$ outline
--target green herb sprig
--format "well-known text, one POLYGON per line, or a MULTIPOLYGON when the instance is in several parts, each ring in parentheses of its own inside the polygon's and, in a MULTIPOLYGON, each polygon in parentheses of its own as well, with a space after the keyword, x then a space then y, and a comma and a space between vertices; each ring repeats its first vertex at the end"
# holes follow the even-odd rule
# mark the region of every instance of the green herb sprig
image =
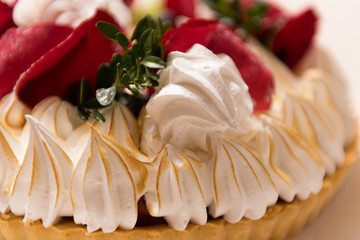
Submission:
POLYGON ((226 21, 230 21, 230 24, 235 25, 239 25, 241 22, 241 13, 239 10, 239 0, 227 1, 229 0, 204 0, 205 3, 212 9, 216 12, 218 16, 217 17, 226 21))
POLYGON ((86 121, 90 116, 99 121, 104 123, 105 119, 99 109, 111 105, 114 100, 119 100, 129 98, 129 95, 122 89, 126 89, 137 97, 147 87, 157 87, 159 77, 158 70, 165 68, 166 64, 163 60, 163 51, 162 36, 171 25, 165 24, 160 20, 156 20, 149 16, 144 16, 138 23, 130 39, 129 39, 115 26, 106 22, 98 22, 96 26, 106 37, 118 44, 122 47, 122 54, 114 54, 111 60, 108 64, 101 65, 97 73, 96 86, 96 96, 89 99, 91 91, 89 82, 85 79, 82 80, 78 100, 77 109, 80 117, 86 121))
POLYGON ((246 9, 241 9, 240 0, 231 0, 233 1, 225 0, 205 0, 206 4, 217 13, 218 17, 231 25, 233 25, 242 28, 247 33, 256 34, 260 29, 262 24, 262 20, 266 14, 268 10, 268 5, 265 1, 260 1, 254 2, 254 4, 250 6, 246 9))

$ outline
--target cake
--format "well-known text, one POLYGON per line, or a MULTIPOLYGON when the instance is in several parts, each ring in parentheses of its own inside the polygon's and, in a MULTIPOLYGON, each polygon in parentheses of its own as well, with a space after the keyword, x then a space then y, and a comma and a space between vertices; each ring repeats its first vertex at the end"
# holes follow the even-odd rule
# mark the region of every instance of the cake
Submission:
POLYGON ((0 231, 4 239, 260 239, 282 239, 297 232, 309 221, 313 220, 335 193, 357 155, 357 127, 344 81, 332 60, 313 40, 317 18, 311 9, 296 15, 289 15, 277 6, 267 2, 249 0, 238 2, 208 1, 210 8, 195 1, 181 2, 168 0, 161 14, 176 26, 168 29, 166 23, 159 22, 148 16, 141 19, 134 28, 131 16, 132 1, 40 1, 37 11, 26 11, 31 1, 20 0, 13 2, 0 2, 0 12, 4 17, 0 25, 0 82, 0 155, 2 171, 0 177, 0 231), (225 8, 219 8, 216 2, 227 4, 225 8))

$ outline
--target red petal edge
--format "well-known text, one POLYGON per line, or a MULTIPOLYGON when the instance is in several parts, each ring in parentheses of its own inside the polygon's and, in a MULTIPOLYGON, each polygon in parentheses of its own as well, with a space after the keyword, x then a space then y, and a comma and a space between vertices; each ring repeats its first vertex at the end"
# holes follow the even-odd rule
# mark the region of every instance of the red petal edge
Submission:
POLYGON ((190 18, 194 18, 195 16, 195 0, 166 0, 166 5, 167 9, 171 11, 171 13, 175 16, 185 16, 190 18))
POLYGON ((14 27, 16 27, 15 23, 13 21, 12 16, 13 8, 10 7, 6 4, 0 1, 0 36, 5 33, 7 29, 14 27))
POLYGON ((99 32, 95 25, 99 21, 105 21, 116 25, 115 21, 106 13, 102 11, 98 11, 94 17, 84 22, 75 29, 71 35, 60 44, 48 52, 32 65, 21 77, 15 89, 19 99, 31 107, 35 106, 38 102, 47 97, 53 95, 64 97, 69 87, 79 83, 83 77, 86 78, 94 89, 96 80, 96 74, 101 63, 108 62, 111 58, 117 46, 99 32))
POLYGON ((316 32, 316 28, 317 18, 314 12, 310 9, 309 9, 297 15, 292 17, 288 19, 287 23, 282 27, 276 35, 274 39, 272 47, 272 51, 281 59, 291 68, 295 67, 296 65, 302 58, 311 45, 314 36, 316 32))
POLYGON ((0 39, 0 82, 1 86, 0 91, 0 98, 11 92, 21 74, 25 71, 37 60, 44 54, 64 40, 72 31, 72 29, 68 27, 41 23, 25 28, 13 28, 8 30, 0 39))
POLYGON ((177 29, 170 29, 163 37, 164 50, 165 56, 172 51, 180 51, 185 52, 193 45, 196 43, 203 45, 211 50, 215 53, 224 53, 230 56, 235 63, 245 82, 249 86, 249 91, 254 103, 254 110, 257 112, 262 112, 268 110, 271 105, 272 97, 274 90, 274 82, 272 74, 270 73, 260 61, 247 47, 238 35, 224 25, 217 21, 209 20, 202 20, 192 19, 182 25, 177 29))

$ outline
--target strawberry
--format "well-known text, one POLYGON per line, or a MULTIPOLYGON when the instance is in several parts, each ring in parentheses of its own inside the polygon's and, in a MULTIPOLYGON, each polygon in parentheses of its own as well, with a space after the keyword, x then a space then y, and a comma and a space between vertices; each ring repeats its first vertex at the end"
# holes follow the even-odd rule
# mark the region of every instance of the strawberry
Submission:
POLYGON ((6 4, 0 1, 0 36, 5 33, 6 30, 12 27, 16 27, 15 23, 13 21, 12 16, 13 8, 10 7, 6 4))
POLYGON ((194 18, 195 16, 195 0, 180 0, 182 1, 176 0, 166 0, 166 6, 169 11, 170 9, 171 14, 174 16, 185 16, 190 18, 194 18))
POLYGON ((312 10, 309 9, 299 14, 290 17, 285 24, 277 33, 274 37, 272 45, 272 51, 291 68, 295 67, 298 62, 299 62, 311 45, 314 36, 316 32, 316 26, 317 18, 315 14, 312 10))
POLYGON ((0 39, 0 80, 1 84, 0 93, 0 98, 1 98, 8 93, 11 92, 16 82, 22 73, 27 70, 30 66, 44 54, 64 40, 72 31, 71 28, 63 26, 58 26, 51 24, 42 23, 25 28, 13 28, 8 30, 0 39))
POLYGON ((16 86, 15 90, 19 98, 31 108, 47 96, 56 95, 64 98, 72 86, 80 84, 82 78, 86 78, 90 83, 93 90, 95 89, 96 75, 100 64, 109 61, 116 50, 114 43, 108 39, 96 28, 95 24, 99 21, 104 21, 115 24, 114 20, 106 13, 102 11, 98 11, 95 16, 79 25, 65 40, 43 55, 40 59, 33 63, 26 72, 22 74, 16 86))
POLYGON ((240 73, 243 79, 249 88, 249 92, 254 102, 254 111, 265 111, 269 109, 271 105, 272 96, 274 91, 274 82, 272 74, 270 72, 260 61, 246 46, 244 42, 232 31, 223 25, 218 23, 216 30, 209 36, 207 47, 217 54, 222 53, 226 54, 232 58, 240 73))
POLYGON ((274 4, 256 0, 242 0, 240 7, 242 19, 242 25, 246 28, 251 20, 251 14, 258 22, 260 18, 260 25, 255 29, 250 29, 250 32, 253 34, 270 49, 273 53, 287 64, 292 69, 301 59, 310 46, 316 31, 316 26, 317 18, 314 12, 309 9, 296 15, 290 15, 274 4), (261 11, 259 6, 263 6, 266 11, 261 11))
POLYGON ((256 112, 269 110, 271 104, 272 96, 274 89, 274 83, 272 75, 252 52, 247 47, 240 37, 220 22, 212 20, 205 20, 191 19, 182 25, 177 29, 171 29, 163 35, 163 40, 165 57, 170 51, 179 51, 186 52, 193 44, 198 43, 203 45, 211 50, 216 54, 221 53, 227 54, 232 58, 241 74, 243 79, 249 88, 249 92, 254 102, 254 109, 256 112))

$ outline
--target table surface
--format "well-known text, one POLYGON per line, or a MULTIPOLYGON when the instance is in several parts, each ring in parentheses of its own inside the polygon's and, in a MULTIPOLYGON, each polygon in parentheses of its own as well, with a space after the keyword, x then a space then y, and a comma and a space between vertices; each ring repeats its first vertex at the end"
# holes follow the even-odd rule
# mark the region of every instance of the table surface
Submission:
MULTIPOLYGON (((360 113, 360 31, 359 25, 360 23, 360 1, 356 0, 344 0, 340 1, 330 0, 272 0, 287 8, 291 11, 296 11, 307 6, 313 6, 320 16, 320 27, 318 37, 318 41, 321 45, 326 47, 333 55, 349 81, 349 89, 354 101, 354 106, 357 112, 360 113)), ((360 240, 360 161, 357 161, 348 175, 338 193, 327 208, 323 211, 315 221, 308 225, 297 235, 286 240, 360 240)))

